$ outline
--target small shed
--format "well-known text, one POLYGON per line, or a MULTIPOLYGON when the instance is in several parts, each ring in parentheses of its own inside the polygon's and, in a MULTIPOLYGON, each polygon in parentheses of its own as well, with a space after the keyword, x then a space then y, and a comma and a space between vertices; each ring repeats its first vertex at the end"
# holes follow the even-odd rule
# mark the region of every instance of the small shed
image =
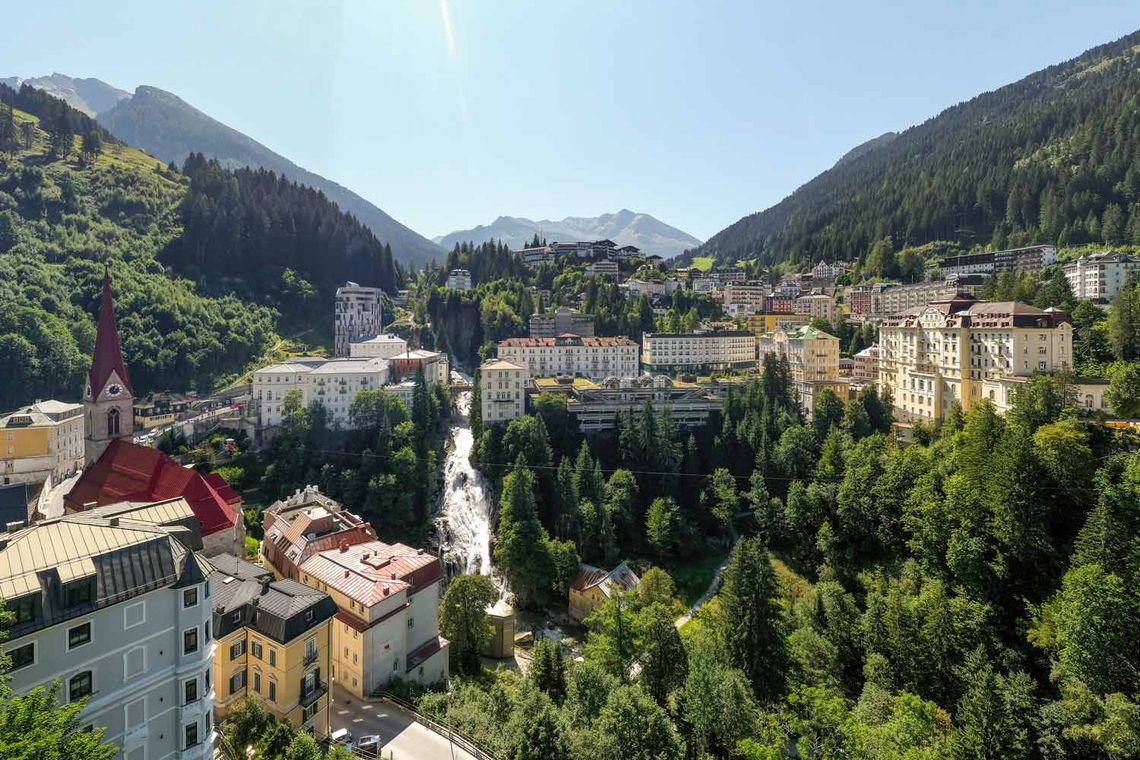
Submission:
POLYGON ((626 591, 635 589, 639 582, 638 576, 624 563, 609 571, 582 563, 578 574, 569 585, 569 616, 580 623, 608 598, 618 591, 626 591))

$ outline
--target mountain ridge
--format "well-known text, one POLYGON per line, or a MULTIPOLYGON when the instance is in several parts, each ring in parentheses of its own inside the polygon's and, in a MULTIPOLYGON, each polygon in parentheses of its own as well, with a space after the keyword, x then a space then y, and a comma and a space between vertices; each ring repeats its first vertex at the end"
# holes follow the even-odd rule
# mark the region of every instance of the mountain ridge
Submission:
POLYGON ((699 239, 648 214, 635 212, 624 208, 618 211, 593 217, 568 216, 560 220, 533 220, 526 217, 499 216, 490 225, 479 225, 471 229, 455 231, 435 237, 433 241, 446 249, 452 248, 457 244, 472 242, 477 245, 485 242, 500 241, 514 250, 524 247, 532 241, 535 235, 548 241, 572 242, 608 238, 621 245, 633 245, 650 254, 656 254, 668 258, 701 243, 699 239))

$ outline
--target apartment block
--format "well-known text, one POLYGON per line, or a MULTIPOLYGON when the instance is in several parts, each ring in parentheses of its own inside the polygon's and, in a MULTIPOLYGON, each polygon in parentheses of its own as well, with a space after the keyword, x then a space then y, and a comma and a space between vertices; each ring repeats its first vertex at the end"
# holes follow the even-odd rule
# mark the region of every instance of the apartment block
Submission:
POLYGON ((408 352, 408 342, 395 334, 381 334, 366 340, 352 343, 350 347, 350 358, 377 358, 386 359, 408 352))
POLYGON ((1108 252, 1080 256, 1076 261, 1065 264, 1063 270, 1075 297, 1079 299, 1100 301, 1104 302, 1112 300, 1120 289, 1128 284, 1131 278, 1140 271, 1140 259, 1124 253, 1108 252))
POLYGON ((268 507, 264 518, 265 538, 261 546, 261 564, 273 571, 275 577, 294 580, 330 595, 339 608, 332 626, 332 677, 353 695, 361 698, 372 694, 395 678, 430 684, 448 678, 448 642, 439 635, 438 612, 444 570, 439 558, 420 549, 378 541, 372 527, 311 486, 268 507))
POLYGON ((946 257, 939 263, 938 269, 943 276, 958 274, 981 274, 986 275, 1006 272, 1027 273, 1036 273, 1054 262, 1056 257, 1056 247, 1051 245, 1036 245, 1014 249, 992 252, 969 253, 946 257))
POLYGON ((525 367, 502 359, 495 359, 485 362, 480 368, 480 406, 481 418, 484 424, 504 423, 522 417, 525 413, 526 390, 529 383, 529 376, 525 367))
POLYGON ((217 646, 214 662, 215 710, 218 719, 224 718, 238 701, 248 696, 259 699, 269 713, 297 728, 307 728, 320 737, 328 733, 329 676, 331 672, 332 628, 337 605, 329 595, 291 579, 276 580, 271 571, 231 555, 221 555, 210 560, 218 571, 214 576, 213 623, 217 646))
POLYGON ((371 338, 382 333, 381 289, 373 287, 364 287, 348 281, 346 285, 337 289, 335 299, 334 330, 334 347, 335 355, 341 357, 350 355, 350 344, 371 338))
POLYGON ((760 283, 732 283, 725 285, 722 294, 722 299, 726 313, 732 316, 739 316, 762 312, 765 306, 765 299, 771 290, 767 285, 760 283))
POLYGON ((529 318, 529 338, 551 338, 568 333, 585 337, 593 337, 595 333, 595 325, 593 316, 586 314, 577 313, 568 307, 560 307, 551 312, 535 313, 529 318))
POLYGON ((592 277, 603 276, 617 277, 619 273, 619 266, 617 261, 605 259, 591 262, 586 268, 585 274, 592 277))
POLYGON ((57 696, 64 702, 88 699, 79 719, 81 725, 106 726, 106 739, 119 747, 122 759, 173 758, 180 760, 205 760, 213 757, 213 643, 211 632, 213 568, 195 549, 194 515, 184 500, 155 505, 126 504, 40 522, 30 527, 11 526, 0 537, 0 597, 14 617, 1 647, 12 660, 11 686, 18 694, 57 680, 63 685, 57 696))
POLYGON ((0 484, 15 483, 40 484, 49 479, 55 484, 70 476, 83 467, 85 454, 85 434, 83 405, 49 400, 34 403, 0 418, 0 484))
POLYGON ((879 357, 881 352, 878 345, 872 345, 855 354, 853 358, 852 379, 858 383, 867 384, 877 383, 879 378, 879 357))
POLYGON ((771 353, 787 358, 791 380, 796 383, 833 379, 839 377, 839 342, 837 338, 823 331, 810 326, 805 326, 790 330, 779 329, 759 338, 759 352, 762 359, 765 354, 771 353))
POLYGON ((585 337, 567 333, 551 338, 509 338, 500 342, 498 348, 498 358, 526 368, 530 376, 577 375, 593 379, 600 379, 610 376, 630 376, 638 374, 639 345, 625 337, 585 337))
POLYGON ((824 294, 816 293, 798 297, 795 301, 794 310, 796 314, 804 315, 812 319, 823 319, 833 323, 838 315, 838 309, 834 297, 824 294))
POLYGON ((472 286, 472 280, 470 272, 464 269, 455 269, 450 271, 447 280, 447 288, 464 291, 470 290, 472 286))
POLYGON ((642 340, 643 353, 642 368, 647 373, 670 373, 739 370, 756 370, 756 337, 752 332, 745 330, 716 330, 685 333, 644 333, 642 340))
POLYGON ((880 326, 879 388, 892 393, 896 415, 902 421, 934 421, 942 419, 955 400, 967 411, 983 397, 983 382, 1002 377, 1026 377, 1036 372, 1056 372, 1072 368, 1072 328, 1067 314, 1052 308, 1043 310, 1018 302, 982 302, 962 295, 885 317, 880 326))

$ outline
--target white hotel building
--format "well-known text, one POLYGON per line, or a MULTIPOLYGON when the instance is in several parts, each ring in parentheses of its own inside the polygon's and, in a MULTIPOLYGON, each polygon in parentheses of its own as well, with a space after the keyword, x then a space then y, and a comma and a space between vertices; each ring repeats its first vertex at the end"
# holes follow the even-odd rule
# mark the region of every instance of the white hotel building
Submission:
POLYGON ((500 342, 498 348, 498 358, 525 368, 531 377, 539 377, 557 375, 577 375, 598 380, 610 376, 629 377, 638 375, 639 345, 625 337, 593 337, 564 334, 553 338, 509 338, 500 342))
POLYGON ((1102 301, 1111 301, 1120 289, 1126 285, 1134 273, 1140 272, 1140 259, 1123 253, 1109 252, 1102 252, 1089 255, 1084 255, 1074 261, 1064 265, 1063 272, 1070 285, 1075 297, 1079 299, 1102 301))
POLYGON ((746 330, 710 330, 687 333, 643 333, 642 347, 643 351, 642 368, 649 373, 693 372, 735 370, 755 370, 757 366, 756 338, 753 332, 746 330))
POLYGON ((329 412, 330 421, 347 427, 352 402, 361 390, 381 388, 389 382, 390 364, 388 360, 377 358, 312 359, 300 358, 259 369, 253 373, 252 395, 259 408, 258 427, 270 427, 282 424, 285 414, 284 401, 287 394, 293 389, 300 390, 303 407, 315 401, 322 403, 329 412))
POLYGON ((0 597, 15 618, 1 647, 12 659, 11 686, 18 694, 57 680, 63 685, 57 696, 63 702, 87 699, 79 724, 106 727, 105 739, 119 747, 121 760, 205 760, 213 755, 213 688, 211 677, 214 643, 211 635, 210 564, 186 545, 197 543, 194 514, 183 499, 152 505, 117 505, 63 517, 0 534, 0 597))

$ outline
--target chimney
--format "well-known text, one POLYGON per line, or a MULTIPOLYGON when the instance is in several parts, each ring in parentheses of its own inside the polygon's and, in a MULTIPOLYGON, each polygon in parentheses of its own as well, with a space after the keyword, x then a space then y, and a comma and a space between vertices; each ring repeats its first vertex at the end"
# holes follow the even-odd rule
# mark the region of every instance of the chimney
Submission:
POLYGON ((5 523, 5 531, 9 533, 15 532, 26 526, 26 520, 16 520, 5 523))
POLYGON ((119 517, 117 516, 110 517, 108 522, 111 527, 118 527, 119 523, 119 517))
POLYGON ((272 578, 268 576, 261 579, 261 594, 265 594, 268 593, 271 584, 272 578))

